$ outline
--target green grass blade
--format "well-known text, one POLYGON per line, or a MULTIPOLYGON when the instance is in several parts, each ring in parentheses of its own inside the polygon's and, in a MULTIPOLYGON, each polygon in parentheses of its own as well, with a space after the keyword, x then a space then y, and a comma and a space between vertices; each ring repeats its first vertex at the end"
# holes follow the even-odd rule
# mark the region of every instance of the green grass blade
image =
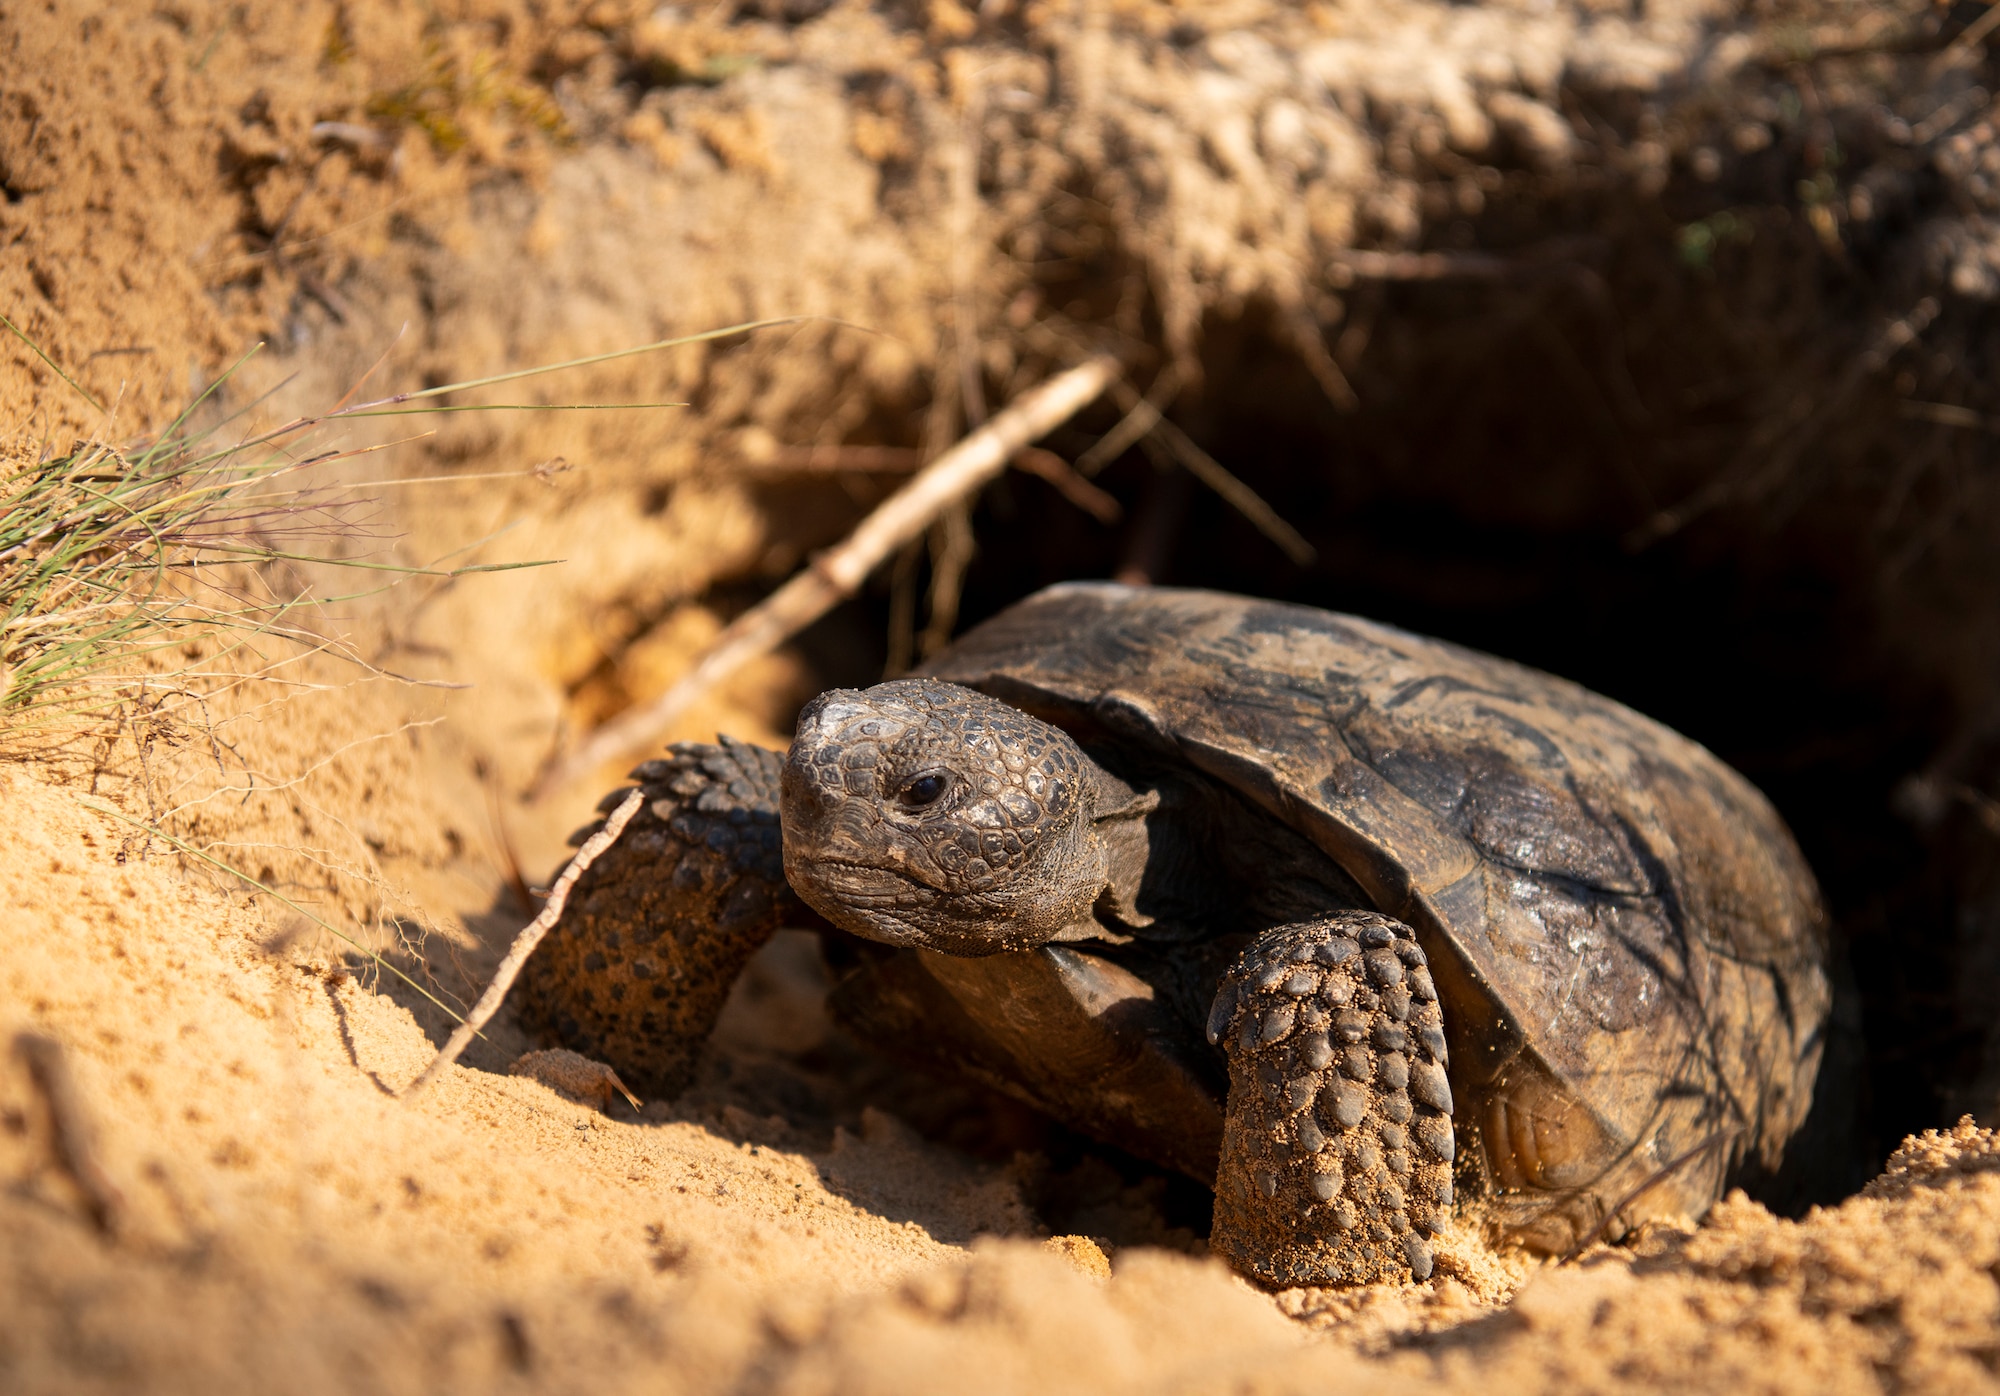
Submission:
POLYGON ((365 410, 520 380, 535 376, 627 358, 688 344, 707 342, 757 330, 827 318, 814 316, 790 316, 742 323, 696 334, 666 339, 642 345, 461 382, 389 397, 327 414, 328 419, 360 414, 365 410))
POLYGON ((688 407, 688 402, 664 402, 595 404, 591 403, 556 404, 506 403, 505 404, 429 405, 411 408, 393 408, 370 410, 357 409, 342 411, 341 418, 355 418, 471 412, 502 411, 605 411, 688 407))
POLYGON ((254 345, 182 410, 166 430, 159 435, 140 461, 142 466, 150 463, 156 454, 171 441, 175 433, 205 401, 226 383, 253 357, 266 346, 260 342, 254 345))
POLYGON ((68 385, 100 412, 108 416, 108 410, 74 378, 59 365, 5 315, 0 313, 0 323, 25 345, 68 385))

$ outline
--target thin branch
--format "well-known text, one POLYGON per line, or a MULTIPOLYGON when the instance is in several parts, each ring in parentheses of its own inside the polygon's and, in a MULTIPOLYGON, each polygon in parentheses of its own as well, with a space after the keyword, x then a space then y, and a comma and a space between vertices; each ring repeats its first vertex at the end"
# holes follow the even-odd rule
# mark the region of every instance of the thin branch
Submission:
POLYGON ((1176 369, 1170 364, 1155 380, 1145 397, 1129 408, 1119 422, 1075 461, 1075 470, 1088 480, 1151 432, 1180 388, 1180 378, 1176 369))
POLYGON ((542 911, 519 933, 483 995, 430 1064, 404 1094, 406 1099, 417 1098, 444 1069, 453 1063, 499 1009, 525 962, 561 916, 571 890, 590 865, 610 847, 644 804, 644 791, 635 788, 610 816, 604 827, 585 841, 556 882, 542 911))
POLYGON ((529 794, 535 800, 608 762, 641 752, 692 703, 745 664, 773 650, 855 592, 874 569, 956 503, 991 482, 1019 450, 1054 429, 1097 398, 1117 377, 1117 363, 1099 356, 1036 387, 936 459, 867 516, 850 535, 725 628, 694 668, 660 697, 605 724, 570 755, 553 763, 529 794))
POLYGON ((1015 468, 1044 480, 1057 490, 1069 502, 1107 526, 1115 525, 1121 519, 1123 511, 1117 499, 1085 478, 1062 457, 1043 448, 1030 446, 1018 451, 1011 463, 1015 468))
POLYGON ((1162 417, 1154 426, 1152 436, 1197 479, 1222 498, 1276 544, 1297 566, 1309 566, 1317 557, 1314 547, 1244 482, 1220 464, 1173 422, 1162 417))

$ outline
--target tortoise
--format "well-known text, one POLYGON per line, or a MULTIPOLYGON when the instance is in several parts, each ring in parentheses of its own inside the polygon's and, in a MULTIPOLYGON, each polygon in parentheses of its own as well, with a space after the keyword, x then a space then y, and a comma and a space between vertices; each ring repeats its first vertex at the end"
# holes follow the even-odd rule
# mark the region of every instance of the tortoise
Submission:
POLYGON ((1262 1283, 1288 1286, 1428 1278, 1437 1234, 1457 1207, 1547 1253, 1652 1217, 1699 1216, 1735 1178, 1775 1168, 1811 1099, 1830 1002, 1826 919, 1814 880, 1791 835, 1759 791, 1703 748, 1614 701, 1514 663, 1345 614, 1201 591, 1072 582, 1042 591, 968 632, 916 677, 821 694, 803 709, 789 754, 734 741, 679 745, 632 773, 649 803, 582 881, 529 972, 526 1016, 561 1044, 606 1061, 641 1091, 679 1091, 739 969, 778 926, 824 920, 858 946, 831 997, 837 1017, 870 1042, 1013 1094, 1070 1127, 1214 1186, 1213 1250, 1262 1283))

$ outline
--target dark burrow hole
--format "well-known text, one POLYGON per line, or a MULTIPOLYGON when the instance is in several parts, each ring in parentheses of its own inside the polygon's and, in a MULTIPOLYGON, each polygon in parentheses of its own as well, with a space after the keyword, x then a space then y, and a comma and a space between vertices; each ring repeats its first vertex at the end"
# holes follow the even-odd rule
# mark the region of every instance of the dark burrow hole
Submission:
MULTIPOLYGON (((1494 307, 1510 290, 1440 287, 1399 290, 1378 299, 1376 315, 1399 325, 1353 372, 1363 409, 1338 413, 1294 353, 1254 319, 1209 328, 1204 390, 1176 413, 1185 428, 1313 542, 1318 559, 1300 567, 1217 498, 1199 489, 1175 511, 1155 581, 1260 595, 1360 614, 1522 661, 1615 697, 1702 742, 1760 786, 1787 819, 1818 876, 1832 912, 1840 993, 1820 1094, 1785 1174, 1759 1189, 1768 1205, 1789 1214, 1851 1194, 1907 1134, 1947 1124, 1980 1066, 1981 1032, 1952 987, 1961 971, 1959 886, 1940 849, 1947 836, 1899 816, 1898 792, 1954 735, 1948 674, 1911 665, 1905 643, 1916 596, 1883 598, 1879 541, 1865 527, 1869 497, 1837 480, 1790 500, 1764 498, 1715 510, 1656 540, 1635 537, 1659 511, 1697 493, 1735 451, 1779 362, 1744 361, 1741 344, 1702 343, 1714 320, 1660 330, 1616 364, 1602 351, 1603 311, 1591 306, 1494 307), (1746 377, 1721 409, 1711 381, 1726 370, 1746 377), (1639 399, 1622 410, 1604 403, 1626 389, 1639 399)), ((1068 505, 1043 482, 1013 473, 986 494, 974 518, 979 551, 966 578, 960 630, 1054 581, 1114 575, 1173 485, 1136 450, 1097 479, 1125 505, 1125 523, 1109 530, 1068 505)), ((1859 393, 1862 428, 1843 423, 1849 461, 1893 449, 1891 430, 1859 393)), ((878 590, 837 622, 844 635, 886 632, 891 605, 878 590)), ((1116 418, 1088 417, 1048 444, 1072 459, 1116 418)), ((829 680, 863 684, 866 660, 852 650, 828 665, 829 680)))

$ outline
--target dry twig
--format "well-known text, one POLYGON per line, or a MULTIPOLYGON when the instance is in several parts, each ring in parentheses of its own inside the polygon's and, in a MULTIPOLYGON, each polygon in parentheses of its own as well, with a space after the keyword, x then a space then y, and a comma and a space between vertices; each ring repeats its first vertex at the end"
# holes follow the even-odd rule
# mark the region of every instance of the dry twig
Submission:
POLYGON ((915 448, 874 445, 805 445, 801 446, 772 446, 744 451, 739 463, 744 472, 766 475, 821 475, 841 473, 912 473, 922 465, 921 452, 915 448))
POLYGON ((569 756, 553 763, 530 795, 536 799, 610 761, 635 754, 649 746, 660 731, 704 693, 745 664, 777 647, 855 592, 875 568, 949 509, 991 481, 1023 447, 1038 439, 1096 399, 1117 377, 1117 364, 1099 356, 1036 387, 938 457, 867 516, 848 537, 727 626, 694 668, 660 697, 605 724, 569 756))
POLYGON ((1107 526, 1116 524, 1122 516, 1122 508, 1117 499, 1085 478, 1058 454, 1039 447, 1026 447, 1017 453, 1012 462, 1014 467, 1042 479, 1056 489, 1069 502, 1107 526))
POLYGON ((1176 424, 1163 417, 1155 422, 1148 439, 1220 497, 1281 549, 1297 566, 1309 566, 1317 557, 1316 549, 1245 482, 1221 465, 1176 424))
POLYGON ((1107 433, 1077 459, 1075 469, 1082 477, 1091 478, 1150 433, 1161 419, 1165 409, 1181 387, 1179 373, 1170 364, 1157 378, 1145 397, 1136 401, 1126 409, 1124 417, 1107 433))
POLYGON ((603 828, 586 840, 557 880, 541 913, 518 934, 481 998, 427 1068, 405 1092, 406 1100, 418 1097, 436 1076, 453 1063, 498 1010, 528 957, 561 916, 571 889, 587 868, 613 844, 644 803, 643 791, 635 789, 610 815, 603 828))

